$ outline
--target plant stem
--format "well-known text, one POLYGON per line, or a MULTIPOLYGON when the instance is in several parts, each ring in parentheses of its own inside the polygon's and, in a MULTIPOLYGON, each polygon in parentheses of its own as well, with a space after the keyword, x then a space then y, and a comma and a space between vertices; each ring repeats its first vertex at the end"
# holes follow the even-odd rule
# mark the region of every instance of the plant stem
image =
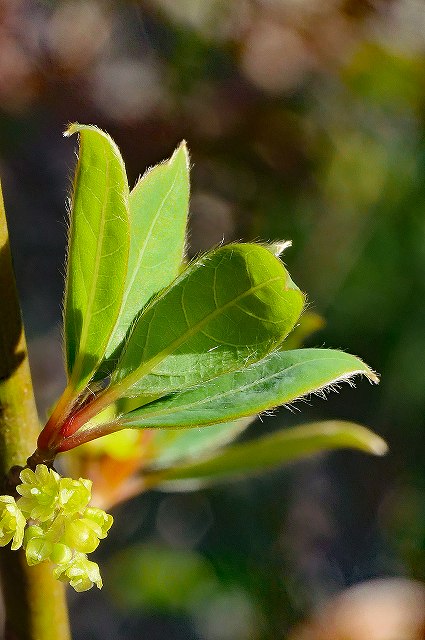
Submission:
MULTIPOLYGON (((7 226, 2 195, 0 186, 0 394, 0 475, 5 478, 12 467, 16 465, 24 466, 28 457, 34 449, 38 433, 38 421, 27 355, 25 337, 21 317, 9 247, 7 226)), ((22 549, 17 552, 3 547, 0 554, 0 568, 6 613, 5 640, 70 640, 70 635, 64 586, 53 578, 50 565, 46 563, 31 567, 27 565, 22 549)))
POLYGON ((59 425, 63 422, 71 405, 73 400, 75 400, 75 394, 69 384, 64 391, 45 426, 39 436, 38 441, 38 446, 40 450, 48 452, 50 443, 54 437, 59 425))

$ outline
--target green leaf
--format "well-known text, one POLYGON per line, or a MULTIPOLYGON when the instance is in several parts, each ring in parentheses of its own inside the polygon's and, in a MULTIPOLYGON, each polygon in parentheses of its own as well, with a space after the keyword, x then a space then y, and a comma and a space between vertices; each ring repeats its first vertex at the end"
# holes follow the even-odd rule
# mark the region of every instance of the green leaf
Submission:
POLYGON ((295 427, 278 431, 270 435, 248 442, 228 447, 216 455, 194 462, 146 474, 145 478, 148 485, 153 486, 171 482, 182 482, 181 488, 196 488, 207 483, 224 481, 232 477, 241 477, 260 473, 264 471, 304 457, 331 449, 352 448, 376 455, 384 455, 387 451, 387 445, 381 438, 363 426, 343 421, 325 421, 295 427))
POLYGON ((129 201, 131 233, 128 269, 121 310, 106 351, 106 357, 110 357, 117 349, 124 339, 136 316, 154 294, 169 285, 180 272, 184 251, 189 201, 189 160, 186 146, 184 141, 176 150, 169 160, 154 167, 141 178, 131 192, 129 201))
MULTIPOLYGON (((152 432, 148 447, 149 465, 152 468, 170 467, 180 462, 196 458, 201 455, 209 454, 218 449, 228 444, 241 434, 257 416, 252 416, 227 423, 218 424, 198 429, 159 429, 152 432)), ((127 428, 113 435, 128 432, 127 428)))
POLYGON ((304 297, 291 280, 282 263, 263 247, 251 244, 234 244, 217 249, 195 262, 158 298, 151 303, 135 324, 116 369, 112 375, 111 388, 115 397, 126 395, 161 395, 196 384, 261 359, 281 343, 297 321, 304 303, 304 297))
POLYGON ((120 309, 127 267, 129 239, 128 200, 128 186, 124 165, 118 148, 107 134, 93 126, 74 124, 64 134, 68 136, 78 132, 80 139, 80 147, 74 182, 71 213, 65 300, 65 349, 70 386, 76 391, 81 390, 90 379, 101 361, 120 309))
POLYGON ((273 353, 262 360, 240 371, 236 371, 220 376, 193 389, 174 394, 135 410, 119 418, 119 423, 125 427, 141 428, 164 427, 188 427, 205 425, 228 421, 262 412, 293 401, 308 394, 322 390, 341 381, 350 380, 355 374, 363 374, 376 383, 378 378, 371 369, 355 356, 337 350, 315 349, 302 349, 290 351, 281 351, 273 353))

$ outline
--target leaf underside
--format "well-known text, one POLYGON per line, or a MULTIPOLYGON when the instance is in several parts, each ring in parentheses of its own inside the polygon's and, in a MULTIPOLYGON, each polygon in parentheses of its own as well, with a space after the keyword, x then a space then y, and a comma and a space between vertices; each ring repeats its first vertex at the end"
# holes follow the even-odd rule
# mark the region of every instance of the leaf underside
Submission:
POLYGON ((384 441, 365 427, 353 423, 341 421, 324 421, 282 430, 255 440, 230 446, 216 454, 197 462, 188 462, 165 470, 153 471, 145 476, 150 486, 163 485, 175 489, 196 489, 204 485, 224 481, 229 479, 254 475, 313 454, 332 449, 352 448, 376 455, 386 454, 387 447, 384 441))
POLYGON ((159 429, 151 432, 147 454, 150 468, 158 468, 174 466, 178 463, 211 453, 230 443, 236 438, 255 420, 257 416, 253 416, 226 423, 217 424, 202 428, 186 429, 159 429))
POLYGON ((347 353, 335 350, 317 349, 300 349, 291 351, 278 351, 240 371, 236 371, 218 377, 195 388, 168 396, 131 412, 121 417, 119 421, 122 426, 135 428, 174 427, 192 427, 224 422, 259 413, 281 405, 288 404, 301 397, 321 390, 344 380, 350 380, 355 374, 363 374, 376 383, 377 378, 373 371, 359 359, 347 353))

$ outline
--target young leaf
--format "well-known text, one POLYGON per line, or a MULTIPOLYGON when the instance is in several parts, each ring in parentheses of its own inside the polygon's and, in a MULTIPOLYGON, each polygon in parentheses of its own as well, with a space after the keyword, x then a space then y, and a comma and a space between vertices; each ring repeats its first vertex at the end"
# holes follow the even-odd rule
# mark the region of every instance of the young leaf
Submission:
POLYGON ((282 430, 255 440, 230 446, 215 455, 196 462, 190 462, 164 470, 154 471, 146 474, 145 481, 150 487, 170 482, 182 482, 181 488, 195 488, 213 482, 221 482, 233 477, 241 477, 258 473, 313 454, 332 449, 352 448, 376 455, 384 455, 387 450, 387 445, 380 437, 364 427, 353 423, 341 421, 324 421, 282 430))
POLYGON ((376 383, 378 378, 371 369, 355 356, 337 350, 315 349, 301 349, 290 351, 281 351, 274 353, 241 371, 235 371, 218 377, 195 388, 168 396, 131 412, 121 417, 118 422, 125 427, 141 428, 164 427, 189 427, 206 425, 232 420, 264 411, 293 401, 310 393, 316 392, 341 381, 348 380, 357 374, 363 374, 376 383))
POLYGON ((129 200, 131 235, 127 275, 121 310, 106 351, 107 358, 112 355, 123 341, 130 326, 138 313, 153 295, 170 284, 180 271, 184 250, 189 201, 189 160, 186 146, 184 141, 176 150, 169 160, 154 167, 141 178, 131 192, 129 200))
POLYGON ((163 394, 199 383, 261 359, 283 341, 296 322, 302 310, 304 297, 291 280, 282 263, 263 247, 250 244, 234 244, 217 249, 194 263, 158 298, 148 307, 135 324, 111 380, 111 388, 116 397, 124 395, 163 394))
POLYGON ((64 134, 68 136, 78 132, 80 139, 80 149, 74 182, 70 226, 65 300, 64 326, 66 359, 70 386, 76 391, 81 390, 90 379, 101 361, 120 309, 127 267, 129 239, 128 200, 128 185, 124 165, 118 148, 107 134, 93 126, 74 124, 64 134))

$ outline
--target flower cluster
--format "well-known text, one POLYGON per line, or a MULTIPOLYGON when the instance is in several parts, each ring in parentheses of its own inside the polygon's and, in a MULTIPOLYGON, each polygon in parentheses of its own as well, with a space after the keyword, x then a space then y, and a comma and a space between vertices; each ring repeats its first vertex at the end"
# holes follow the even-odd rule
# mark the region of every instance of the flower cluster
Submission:
POLYGON ((75 480, 61 477, 58 473, 39 463, 34 471, 26 467, 20 474, 21 484, 16 487, 21 497, 16 501, 12 496, 0 496, 0 546, 4 546, 12 541, 11 549, 15 550, 23 546, 29 566, 49 560, 55 564, 54 575, 57 579, 68 583, 78 592, 90 589, 95 583, 98 588, 103 587, 98 565, 88 560, 87 555, 96 549, 101 539, 105 538, 113 522, 112 516, 101 509, 88 506, 91 496, 91 481, 86 479, 75 480))

